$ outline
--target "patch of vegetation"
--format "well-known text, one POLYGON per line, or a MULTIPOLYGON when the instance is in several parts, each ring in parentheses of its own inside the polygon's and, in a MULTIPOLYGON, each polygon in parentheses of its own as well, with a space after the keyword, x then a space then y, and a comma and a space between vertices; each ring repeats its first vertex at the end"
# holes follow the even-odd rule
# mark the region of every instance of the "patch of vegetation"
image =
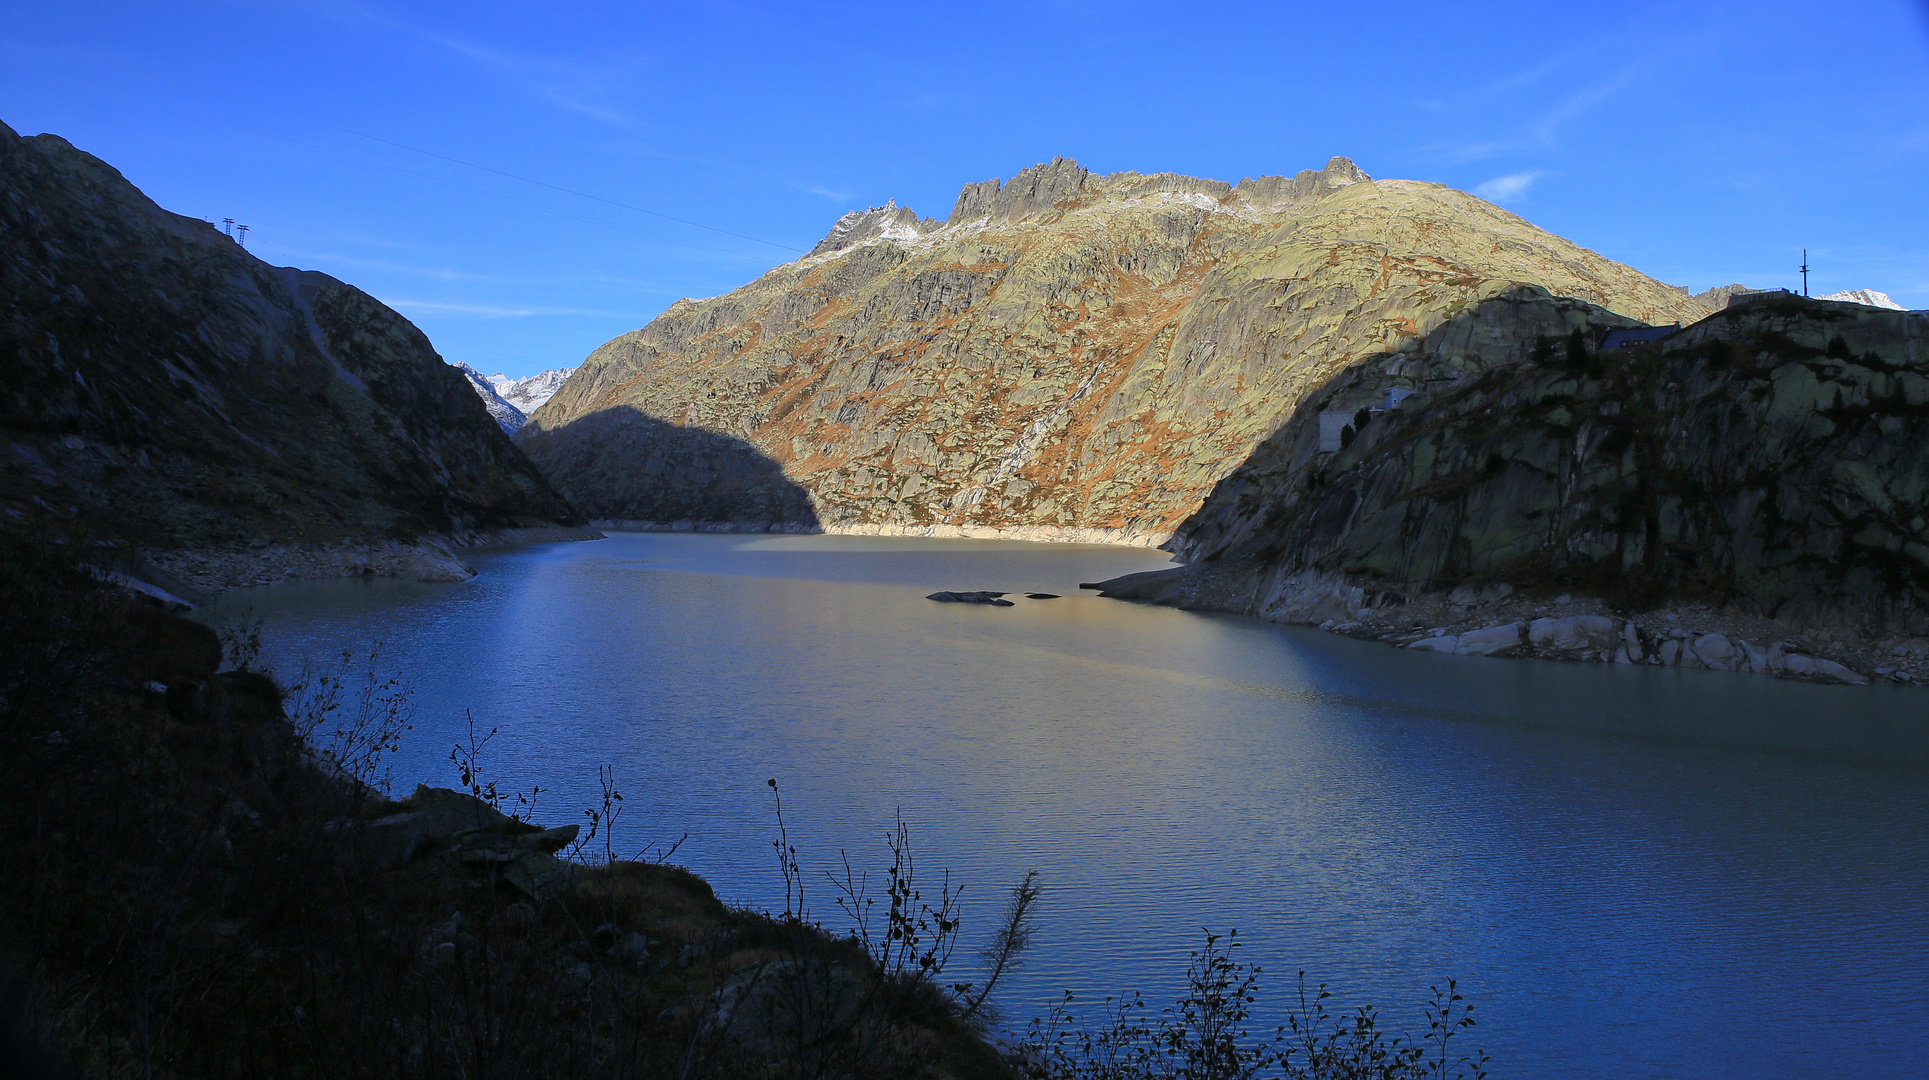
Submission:
POLYGON ((1268 1036, 1251 1031, 1253 1008, 1259 997, 1261 968, 1237 960, 1237 932, 1224 936, 1207 932, 1203 945, 1191 953, 1184 992, 1171 1006, 1155 1014, 1139 994, 1102 1001, 1097 1026, 1082 1025, 1071 1012, 1076 1002, 1070 993, 1047 1017, 1033 1021, 1019 1047, 1018 1058, 1027 1075, 1042 1080, 1257 1080, 1262 1077, 1301 1080, 1484 1080, 1489 1059, 1483 1051, 1460 1053, 1452 1041, 1476 1025, 1474 1010, 1450 979, 1445 990, 1435 987, 1422 1012, 1427 1025, 1423 1035, 1388 1034, 1375 1007, 1361 1006, 1348 1015, 1333 1015, 1326 1004, 1332 996, 1323 984, 1309 994, 1304 971, 1299 974, 1297 1002, 1287 1013, 1287 1022, 1268 1036))

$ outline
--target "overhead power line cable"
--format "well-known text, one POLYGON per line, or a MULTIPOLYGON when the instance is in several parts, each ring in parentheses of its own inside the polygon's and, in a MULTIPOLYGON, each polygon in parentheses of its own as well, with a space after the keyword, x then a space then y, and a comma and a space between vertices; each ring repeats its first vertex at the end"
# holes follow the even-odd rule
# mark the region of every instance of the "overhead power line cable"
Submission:
POLYGON ((803 249, 739 233, 627 203, 443 154, 256 102, 82 50, 35 41, 1 30, 4 35, 40 47, 65 52, 153 79, 299 121, 458 165, 669 221, 802 255, 803 249))

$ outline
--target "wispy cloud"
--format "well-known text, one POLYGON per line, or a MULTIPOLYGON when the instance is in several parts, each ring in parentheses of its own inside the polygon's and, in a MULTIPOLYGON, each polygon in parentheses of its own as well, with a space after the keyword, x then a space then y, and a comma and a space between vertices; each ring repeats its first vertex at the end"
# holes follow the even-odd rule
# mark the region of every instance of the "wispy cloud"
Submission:
POLYGON ((597 101, 599 88, 581 63, 549 60, 470 42, 405 21, 376 6, 356 0, 318 0, 313 9, 337 21, 365 23, 404 34, 497 72, 516 88, 565 109, 632 131, 644 126, 639 120, 597 101))
POLYGON ((799 185, 799 189, 807 193, 819 196, 835 202, 849 202, 854 196, 855 192, 841 191, 818 186, 799 185))
POLYGON ((1526 171, 1497 177, 1481 183, 1475 188, 1474 193, 1482 198, 1495 203, 1508 203, 1519 199, 1524 196, 1530 186, 1544 174, 1537 171, 1526 171))
POLYGON ((1544 144, 1550 145, 1555 142, 1558 129, 1570 119, 1614 97, 1654 63, 1654 57, 1644 57, 1624 66, 1604 81, 1562 100, 1538 118, 1530 127, 1532 134, 1544 144))
POLYGON ((1569 64, 1573 58, 1571 51, 1546 60, 1538 64, 1465 89, 1448 97, 1424 99, 1414 102, 1418 107, 1431 111, 1459 111, 1486 104, 1494 98, 1531 85, 1569 64))
POLYGON ((1520 149, 1519 140, 1495 140, 1481 143, 1453 146, 1440 146, 1435 148, 1442 160, 1451 165, 1460 165, 1502 156, 1520 149))
POLYGON ((633 317, 634 313, 558 307, 506 307, 482 304, 403 300, 387 300, 388 306, 399 310, 436 312, 494 318, 560 316, 584 316, 618 318, 633 317))

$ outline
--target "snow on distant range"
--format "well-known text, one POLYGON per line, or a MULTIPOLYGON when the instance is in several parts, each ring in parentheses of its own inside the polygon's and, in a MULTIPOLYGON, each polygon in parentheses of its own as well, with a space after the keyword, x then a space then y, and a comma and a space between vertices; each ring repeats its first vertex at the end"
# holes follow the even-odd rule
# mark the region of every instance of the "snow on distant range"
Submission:
POLYGON ((1824 300, 1855 303, 1893 310, 1908 310, 1885 293, 1868 289, 1844 290, 1818 298, 1824 300))
POLYGON ((548 400, 566 381, 575 368, 552 369, 521 379, 514 379, 500 373, 485 376, 467 364, 457 362, 450 365, 461 371, 482 399, 491 415, 506 432, 514 435, 524 424, 528 416, 548 400))
POLYGON ((567 380, 574 368, 546 370, 522 379, 513 379, 500 373, 484 377, 502 398, 515 406, 526 416, 544 404, 567 380))
POLYGON ((490 377, 485 376, 466 364, 457 362, 450 365, 462 373, 482 400, 491 416, 505 432, 513 434, 521 428, 526 421, 526 413, 500 395, 490 377))

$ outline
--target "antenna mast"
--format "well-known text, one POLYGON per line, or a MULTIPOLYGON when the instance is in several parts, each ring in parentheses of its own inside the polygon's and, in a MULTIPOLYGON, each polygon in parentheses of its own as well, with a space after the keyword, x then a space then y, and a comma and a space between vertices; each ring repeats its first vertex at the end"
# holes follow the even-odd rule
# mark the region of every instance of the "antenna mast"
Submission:
POLYGON ((240 224, 236 226, 237 232, 237 241, 241 246, 245 248, 246 236, 251 226, 244 224, 240 224))
POLYGON ((1802 262, 1800 268, 1803 285, 1803 297, 1809 297, 1808 276, 1809 268, 1806 256, 1806 249, 1802 250, 1802 262))
POLYGON ((222 218, 224 235, 233 236, 232 230, 236 220, 231 217, 222 218))

